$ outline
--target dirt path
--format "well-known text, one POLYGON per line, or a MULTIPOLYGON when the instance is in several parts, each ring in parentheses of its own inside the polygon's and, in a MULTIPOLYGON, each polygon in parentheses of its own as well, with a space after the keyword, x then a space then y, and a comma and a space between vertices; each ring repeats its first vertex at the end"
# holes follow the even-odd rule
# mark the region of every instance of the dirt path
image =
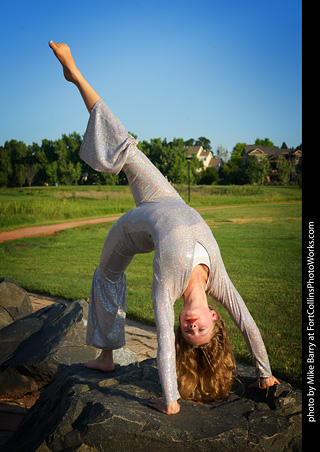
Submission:
POLYGON ((79 226, 91 224, 95 224, 114 221, 121 217, 118 216, 116 217, 99 218, 97 219, 87 220, 70 222, 57 224, 41 226, 29 227, 15 230, 11 231, 0 232, 0 242, 4 242, 21 238, 32 237, 36 237, 40 236, 51 235, 57 232, 67 229, 73 228, 79 226))
MULTIPOLYGON (((114 217, 109 217, 78 221, 48 225, 23 228, 11 231, 0 232, 0 243, 21 238, 34 237, 49 235, 51 235, 63 230, 72 228, 84 225, 93 224, 105 223, 106 222, 115 221, 121 217, 119 215, 114 217)), ((238 205, 218 206, 197 208, 196 211, 209 210, 221 209, 230 208, 237 208, 250 206, 250 204, 243 204, 242 205, 238 205)), ((291 204, 296 203, 300 203, 300 201, 294 201, 292 202, 269 203, 255 204, 255 206, 268 205, 291 204)))

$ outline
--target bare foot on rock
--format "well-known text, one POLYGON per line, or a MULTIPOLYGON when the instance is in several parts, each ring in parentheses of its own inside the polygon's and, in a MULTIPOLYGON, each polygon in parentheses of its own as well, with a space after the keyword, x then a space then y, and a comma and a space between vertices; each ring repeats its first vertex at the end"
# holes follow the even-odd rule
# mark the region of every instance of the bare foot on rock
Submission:
POLYGON ((85 364, 85 367, 90 369, 99 370, 106 372, 110 372, 114 371, 115 367, 113 360, 112 351, 104 350, 102 350, 101 355, 97 358, 95 360, 89 361, 85 364))

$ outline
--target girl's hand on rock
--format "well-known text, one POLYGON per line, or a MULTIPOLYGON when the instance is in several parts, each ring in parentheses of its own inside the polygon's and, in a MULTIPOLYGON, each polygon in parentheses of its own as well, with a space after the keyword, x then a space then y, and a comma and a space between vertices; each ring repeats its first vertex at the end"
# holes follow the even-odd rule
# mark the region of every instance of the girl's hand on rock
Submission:
POLYGON ((261 378, 257 379, 254 383, 249 386, 250 389, 265 389, 274 385, 275 384, 280 384, 280 382, 273 376, 272 376, 265 378, 261 378))
POLYGON ((149 401, 148 405, 153 408, 165 414, 175 414, 179 412, 180 410, 180 406, 178 402, 176 401, 172 402, 168 404, 164 404, 163 399, 161 398, 153 398, 149 401))

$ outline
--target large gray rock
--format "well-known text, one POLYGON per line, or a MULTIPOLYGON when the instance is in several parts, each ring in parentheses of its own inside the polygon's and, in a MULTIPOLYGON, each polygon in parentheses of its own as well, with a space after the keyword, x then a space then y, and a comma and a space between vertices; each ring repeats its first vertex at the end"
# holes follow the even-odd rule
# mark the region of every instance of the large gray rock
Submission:
POLYGON ((14 280, 7 278, 0 278, 0 329, 3 328, 16 320, 21 318, 32 313, 33 311, 30 299, 28 293, 23 289, 14 280))
MULTIPOLYGON (((60 364, 66 364, 83 363, 91 359, 95 359, 100 351, 86 344, 86 330, 88 310, 88 304, 83 300, 70 303, 56 303, 39 310, 32 314, 16 321, 4 328, 0 332, 0 395, 7 397, 20 397, 28 393, 40 391, 51 382, 60 364)), ((137 360, 135 353, 127 349, 120 349, 114 353, 115 364, 127 365, 137 360)))
POLYGON ((78 365, 61 365, 51 385, 45 389, 18 429, 5 446, 5 450, 12 452, 63 452, 106 452, 145 452, 199 451, 230 452, 288 452, 301 450, 301 392, 293 389, 289 384, 283 383, 268 390, 249 390, 247 385, 255 379, 251 368, 240 367, 240 382, 235 383, 232 393, 227 401, 206 405, 181 400, 181 412, 173 416, 167 416, 148 407, 148 400, 161 392, 155 360, 151 359, 124 367, 119 367, 111 374, 86 369, 78 365))
POLYGON ((162 395, 155 360, 146 360, 139 364, 128 364, 136 361, 136 354, 123 348, 115 354, 116 370, 109 374, 84 368, 82 363, 97 356, 97 350, 85 344, 87 311, 89 307, 84 300, 71 303, 56 303, 12 323, 0 331, 0 386, 3 395, 21 396, 29 392, 42 391, 40 398, 24 418, 18 429, 4 446, 0 452, 77 452, 103 452, 107 451, 136 452, 197 451, 297 452, 301 450, 301 392, 283 382, 268 391, 249 390, 248 386, 255 378, 254 368, 238 365, 240 382, 236 381, 228 401, 207 405, 181 401, 181 412, 173 416, 166 416, 148 407, 148 400, 152 397, 162 395))

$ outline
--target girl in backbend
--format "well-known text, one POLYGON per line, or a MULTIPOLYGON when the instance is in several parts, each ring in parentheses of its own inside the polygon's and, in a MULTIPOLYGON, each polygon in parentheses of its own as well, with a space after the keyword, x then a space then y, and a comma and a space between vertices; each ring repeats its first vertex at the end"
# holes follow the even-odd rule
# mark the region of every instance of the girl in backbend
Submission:
POLYGON ((148 405, 166 414, 176 414, 180 409, 178 401, 180 397, 206 402, 223 399, 229 394, 235 370, 235 365, 223 321, 207 301, 207 293, 224 306, 242 333, 250 350, 257 373, 257 379, 253 387, 266 388, 279 383, 272 375, 266 350, 259 331, 245 304, 230 280, 224 266, 219 249, 210 229, 200 215, 185 203, 170 184, 137 147, 137 143, 81 74, 75 63, 67 45, 50 41, 49 45, 62 65, 65 78, 79 89, 90 115, 88 125, 80 151, 80 157, 94 169, 101 172, 116 174, 123 169, 130 184, 136 207, 125 214, 113 225, 104 243, 99 264, 94 273, 90 297, 87 333, 87 343, 102 350, 100 356, 96 359, 87 363, 86 367, 110 372, 114 369, 113 350, 123 347, 125 342, 126 284, 125 270, 135 254, 154 251, 152 296, 157 330, 158 347, 157 362, 163 397, 151 399, 148 405), (174 327, 174 302, 182 296, 184 301, 184 307, 179 316, 179 326, 175 338, 174 327))

